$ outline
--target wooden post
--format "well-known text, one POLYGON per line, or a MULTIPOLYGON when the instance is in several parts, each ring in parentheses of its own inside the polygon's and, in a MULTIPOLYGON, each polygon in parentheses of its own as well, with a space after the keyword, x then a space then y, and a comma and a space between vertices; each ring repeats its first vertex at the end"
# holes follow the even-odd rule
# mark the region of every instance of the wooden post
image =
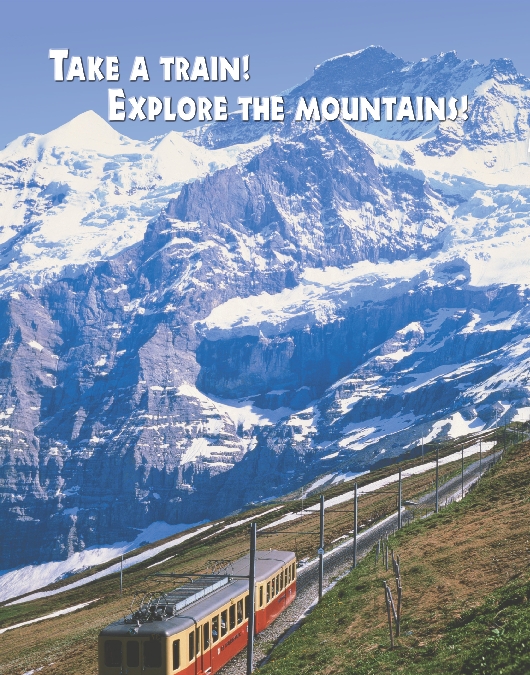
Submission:
POLYGON ((401 580, 398 581, 400 581, 397 591, 398 589, 398 605, 397 609, 396 632, 396 636, 399 637, 400 635, 400 621, 401 617, 402 595, 402 591, 401 580))
POLYGON ((257 527, 256 523, 252 523, 250 533, 250 545, 249 568, 249 605, 248 628, 247 657, 247 666, 246 671, 247 675, 251 675, 253 671, 254 649, 255 615, 255 571, 256 549, 256 545, 257 527))
POLYGON ((479 478, 481 478, 482 470, 482 458, 481 443, 481 439, 479 439, 479 478))
POLYGON ((391 649, 395 648, 394 647, 394 640, 392 626, 392 619, 391 610, 388 592, 388 588, 386 582, 383 582, 384 588, 386 605, 387 609, 387 614, 389 630, 391 649))
POLYGON ((120 571, 120 596, 122 596, 123 592, 123 554, 121 554, 120 571))

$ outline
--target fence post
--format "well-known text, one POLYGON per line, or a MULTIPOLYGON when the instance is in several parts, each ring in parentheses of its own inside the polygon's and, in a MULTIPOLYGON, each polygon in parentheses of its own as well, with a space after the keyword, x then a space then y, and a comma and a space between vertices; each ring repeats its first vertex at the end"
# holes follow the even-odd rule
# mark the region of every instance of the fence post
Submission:
POLYGON ((392 619, 390 603, 388 595, 388 588, 385 580, 383 583, 384 588, 386 605, 387 609, 387 613, 389 629, 391 649, 395 648, 394 647, 394 642, 392 626, 392 619))
POLYGON ((249 568, 249 605, 248 628, 247 657, 247 675, 251 675, 253 671, 254 634, 255 630, 255 570, 256 548, 256 543, 257 527, 256 523, 252 523, 250 531, 250 545, 249 568))
POLYGON ((398 594, 398 605, 397 609, 396 632, 396 636, 399 637, 400 635, 400 623, 401 615, 402 595, 402 591, 401 580, 399 577, 398 594))

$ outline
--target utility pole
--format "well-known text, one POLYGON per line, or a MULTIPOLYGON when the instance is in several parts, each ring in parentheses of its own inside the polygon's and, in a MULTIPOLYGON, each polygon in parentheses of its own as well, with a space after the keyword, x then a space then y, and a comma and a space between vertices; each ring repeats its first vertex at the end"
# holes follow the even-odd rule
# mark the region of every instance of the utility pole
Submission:
POLYGON ((318 551, 319 557, 319 601, 321 601, 323 596, 323 586, 324 564, 324 495, 320 495, 320 546, 318 551))
POLYGON ((122 596, 123 592, 123 553, 121 554, 120 571, 120 596, 122 596))
POLYGON ((399 472, 398 491, 398 529, 401 529, 402 525, 401 508, 402 510, 402 471, 400 468, 399 472))
POLYGON ((461 465, 461 496, 463 499, 464 495, 464 445, 462 444, 461 465))
POLYGON ((354 521, 353 544, 353 568, 356 568, 357 564, 357 541, 358 519, 358 501, 357 482, 355 482, 354 487, 354 521))
POLYGON ((249 588, 249 605, 248 628, 247 659, 247 675, 251 675, 253 668, 255 621, 255 570, 256 548, 257 527, 256 523, 252 523, 250 531, 249 588))
POLYGON ((435 513, 439 513, 439 449, 437 446, 436 451, 436 486, 435 507, 435 513))

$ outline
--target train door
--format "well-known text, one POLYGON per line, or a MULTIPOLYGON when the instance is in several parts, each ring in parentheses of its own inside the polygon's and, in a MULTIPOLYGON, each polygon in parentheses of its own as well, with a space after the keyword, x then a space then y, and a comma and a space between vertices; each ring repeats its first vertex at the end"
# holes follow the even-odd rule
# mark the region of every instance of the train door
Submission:
POLYGON ((278 610, 279 613, 285 609, 286 601, 286 595, 284 583, 284 579, 283 570, 277 575, 277 590, 279 586, 278 610))
POLYGON ((123 672, 129 675, 141 675, 142 671, 140 656, 140 641, 137 639, 127 639, 125 645, 124 644, 123 672))
POLYGON ((154 675, 158 675, 162 670, 164 660, 162 646, 162 636, 159 634, 152 634, 149 639, 143 641, 140 656, 140 667, 136 670, 129 669, 128 675, 136 675, 136 673, 144 673, 146 670, 154 675))
POLYGON ((212 638, 210 628, 210 622, 208 621, 201 627, 202 635, 202 641, 201 662, 202 672, 206 675, 210 675, 212 668, 212 657, 211 642, 212 638))

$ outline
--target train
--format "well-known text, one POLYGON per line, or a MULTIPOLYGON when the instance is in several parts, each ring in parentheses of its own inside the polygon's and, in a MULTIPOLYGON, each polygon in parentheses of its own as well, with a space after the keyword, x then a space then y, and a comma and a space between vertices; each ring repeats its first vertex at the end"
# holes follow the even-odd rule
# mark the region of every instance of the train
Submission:
MULTIPOLYGON (((246 555, 230 564, 222 573, 201 575, 188 581, 172 591, 142 598, 136 609, 122 619, 110 624, 100 632, 98 642, 98 675, 212 675, 247 646, 248 638, 250 556, 246 555)), ((296 597, 297 560, 294 552, 271 550, 256 551, 255 568, 255 634, 265 630, 296 597)))

